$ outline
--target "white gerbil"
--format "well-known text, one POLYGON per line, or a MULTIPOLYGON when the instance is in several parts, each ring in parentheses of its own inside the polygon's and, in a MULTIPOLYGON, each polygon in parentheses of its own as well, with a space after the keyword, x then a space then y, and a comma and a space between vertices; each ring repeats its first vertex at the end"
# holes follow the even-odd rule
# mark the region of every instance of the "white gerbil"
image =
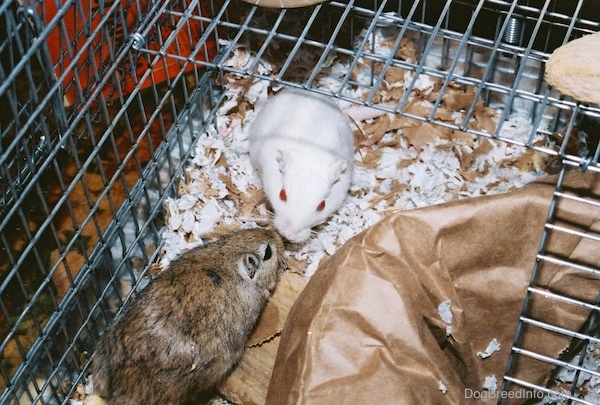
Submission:
POLYGON ((260 176, 263 187, 274 211, 274 225, 285 238, 298 244, 307 241, 311 235, 311 228, 323 222, 339 208, 345 198, 352 179, 354 146, 353 133, 346 116, 330 98, 299 89, 286 89, 269 100, 258 113, 250 128, 249 138, 251 159, 260 176))

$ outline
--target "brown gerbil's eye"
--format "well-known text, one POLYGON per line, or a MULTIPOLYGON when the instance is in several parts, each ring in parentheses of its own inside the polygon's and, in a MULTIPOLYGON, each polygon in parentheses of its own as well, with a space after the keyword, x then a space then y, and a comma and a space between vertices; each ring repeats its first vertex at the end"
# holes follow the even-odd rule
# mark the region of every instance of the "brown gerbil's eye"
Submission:
POLYGON ((322 200, 318 205, 316 209, 316 210, 320 212, 323 211, 326 205, 326 201, 324 200, 322 200))
POLYGON ((279 193, 279 197, 281 201, 287 201, 287 196, 286 192, 284 188, 282 188, 279 193))
POLYGON ((263 259, 263 261, 267 261, 268 260, 272 257, 272 250, 270 246, 271 245, 267 245, 263 259))

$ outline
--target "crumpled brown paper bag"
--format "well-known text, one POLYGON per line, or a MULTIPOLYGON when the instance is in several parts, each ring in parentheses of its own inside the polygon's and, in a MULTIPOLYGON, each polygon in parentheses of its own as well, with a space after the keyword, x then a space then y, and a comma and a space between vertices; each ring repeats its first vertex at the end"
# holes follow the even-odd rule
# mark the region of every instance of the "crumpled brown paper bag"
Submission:
MULTIPOLYGON (((504 195, 478 198, 397 213, 350 240, 319 268, 292 307, 282 332, 266 404, 343 404, 347 403, 460 404, 469 403, 468 390, 481 393, 485 377, 495 376, 500 388, 555 186, 555 177, 504 195), (478 356, 494 338, 502 345, 499 351, 484 359, 478 356), (437 307, 449 299, 452 318, 449 326, 441 317, 437 307)), ((544 264, 539 273, 540 286, 555 292, 594 302, 600 288, 598 278, 563 266, 544 264)), ((547 251, 563 258, 600 264, 600 249, 578 236, 551 232, 547 251)), ((587 310, 542 299, 532 299, 532 312, 547 321, 576 331, 588 316, 587 310)), ((560 202, 554 223, 599 230, 600 208, 571 202, 560 202)), ((529 327, 522 344, 553 357, 558 356, 570 342, 563 336, 529 327)), ((576 189, 579 193, 600 195, 599 175, 593 173, 567 172, 564 189, 576 189)), ((518 361, 517 375, 539 383, 545 383, 551 370, 548 364, 534 361, 518 361)))

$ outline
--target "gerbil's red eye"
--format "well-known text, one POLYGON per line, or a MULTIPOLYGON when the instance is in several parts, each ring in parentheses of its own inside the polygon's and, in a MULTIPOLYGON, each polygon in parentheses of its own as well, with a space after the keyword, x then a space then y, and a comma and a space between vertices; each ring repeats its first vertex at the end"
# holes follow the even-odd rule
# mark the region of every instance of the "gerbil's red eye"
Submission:
POLYGON ((321 211, 323 211, 326 205, 326 204, 325 200, 322 200, 318 205, 316 209, 316 210, 320 212, 321 211))
POLYGON ((279 197, 281 201, 287 201, 287 195, 285 189, 282 188, 279 193, 279 197))

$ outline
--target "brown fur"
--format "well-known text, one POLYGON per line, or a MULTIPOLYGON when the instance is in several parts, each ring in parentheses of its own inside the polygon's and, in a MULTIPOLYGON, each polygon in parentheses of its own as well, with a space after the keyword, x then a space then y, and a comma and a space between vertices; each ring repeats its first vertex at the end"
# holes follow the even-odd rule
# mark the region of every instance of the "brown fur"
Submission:
MULTIPOLYGON (((275 285, 283 251, 281 237, 270 230, 255 229, 236 232, 217 241, 184 253, 152 281, 100 339, 91 369, 95 392, 112 404, 180 404, 215 386, 225 377, 242 357, 245 344, 263 308, 275 285), (241 263, 257 264, 256 272, 252 279, 244 278, 238 269, 241 263), (267 242, 272 250, 272 258, 263 261, 267 242)), ((247 274, 246 267, 242 266, 242 274, 247 274)))

